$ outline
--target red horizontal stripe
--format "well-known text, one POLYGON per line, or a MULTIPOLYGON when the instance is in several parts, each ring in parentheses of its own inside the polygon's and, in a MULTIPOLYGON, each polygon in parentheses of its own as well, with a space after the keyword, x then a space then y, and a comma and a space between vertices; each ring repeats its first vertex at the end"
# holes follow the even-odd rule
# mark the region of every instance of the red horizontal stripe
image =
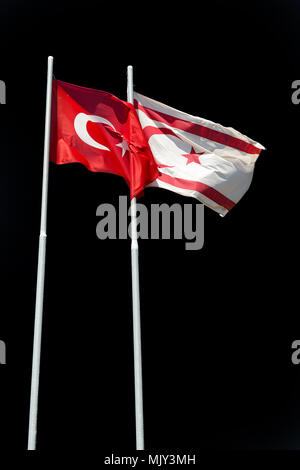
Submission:
POLYGON ((171 185, 183 189, 193 190, 202 194, 219 205, 229 210, 236 204, 231 200, 218 191, 211 187, 201 182, 188 180, 180 178, 176 178, 165 174, 160 172, 158 179, 171 185))
POLYGON ((151 119, 165 123, 183 131, 188 132, 207 139, 221 144, 227 146, 231 147, 249 154, 259 154, 261 150, 253 145, 238 138, 209 128, 205 126, 181 119, 175 117, 143 106, 135 100, 135 107, 146 113, 151 119))
POLYGON ((178 138, 178 137, 171 129, 167 128, 160 128, 153 126, 147 126, 143 129, 145 136, 146 136, 148 140, 154 135, 161 134, 168 135, 172 135, 178 138))

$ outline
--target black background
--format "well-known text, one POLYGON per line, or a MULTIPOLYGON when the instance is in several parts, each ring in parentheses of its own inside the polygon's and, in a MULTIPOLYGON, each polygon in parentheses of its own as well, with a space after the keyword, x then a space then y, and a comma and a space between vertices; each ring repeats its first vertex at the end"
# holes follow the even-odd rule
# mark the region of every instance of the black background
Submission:
MULTIPOLYGON (((1 298, 0 339, 7 343, 7 365, 0 365, 0 449, 22 453, 26 450, 41 192, 47 56, 54 55, 54 76, 67 82, 108 91, 126 101, 126 66, 133 64, 135 90, 183 111, 234 127, 267 147, 257 161, 252 187, 235 208, 223 219, 209 209, 205 209, 205 244, 201 251, 185 251, 184 241, 146 240, 140 241, 140 269, 145 423, 145 441, 148 451, 203 451, 265 449, 300 449, 300 369, 291 362, 291 343, 299 337, 298 290, 298 117, 300 109, 291 102, 291 82, 299 77, 299 25, 300 7, 297 1, 248 2, 216 1, 183 4, 88 2, 62 2, 1 2, 0 79, 7 83, 7 104, 0 107, 1 195, 1 298)), ((130 240, 98 240, 96 236, 96 207, 105 202, 117 205, 119 195, 129 195, 126 183, 118 176, 91 173, 78 164, 55 166, 50 164, 47 255, 38 432, 38 449, 48 454, 57 450, 108 454, 112 451, 129 455, 135 449, 130 250, 130 240)), ((148 189, 142 201, 149 207, 151 203, 198 203, 165 190, 148 189)))

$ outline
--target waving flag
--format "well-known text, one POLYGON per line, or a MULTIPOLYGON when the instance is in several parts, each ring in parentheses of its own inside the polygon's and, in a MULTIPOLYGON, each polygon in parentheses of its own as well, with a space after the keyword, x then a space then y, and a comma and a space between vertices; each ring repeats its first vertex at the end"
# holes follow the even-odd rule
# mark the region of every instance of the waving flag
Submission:
POLYGON ((158 174, 156 165, 141 127, 133 105, 120 100, 109 93, 70 84, 53 79, 51 131, 51 145, 50 160, 58 164, 78 162, 86 166, 90 171, 112 173, 123 177, 130 187, 131 197, 137 196, 143 191, 144 187, 157 178, 158 174))
POLYGON ((241 198, 249 187, 252 179, 255 161, 264 147, 232 128, 222 126, 211 121, 184 113, 140 94, 134 93, 135 104, 141 125, 159 169, 159 177, 149 185, 164 188, 186 196, 194 197, 221 215, 225 215, 241 198))

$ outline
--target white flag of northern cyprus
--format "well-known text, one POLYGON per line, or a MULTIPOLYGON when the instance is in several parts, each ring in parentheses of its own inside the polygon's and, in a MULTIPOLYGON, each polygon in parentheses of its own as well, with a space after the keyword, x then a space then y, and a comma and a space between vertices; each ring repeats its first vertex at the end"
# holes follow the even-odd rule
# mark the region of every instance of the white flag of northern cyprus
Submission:
POLYGON ((253 174, 255 162, 264 147, 258 143, 232 128, 223 126, 202 118, 193 116, 180 111, 137 93, 134 93, 134 102, 142 128, 147 139, 160 173, 159 177, 148 186, 165 188, 185 196, 194 197, 223 216, 240 200, 250 186, 253 174))

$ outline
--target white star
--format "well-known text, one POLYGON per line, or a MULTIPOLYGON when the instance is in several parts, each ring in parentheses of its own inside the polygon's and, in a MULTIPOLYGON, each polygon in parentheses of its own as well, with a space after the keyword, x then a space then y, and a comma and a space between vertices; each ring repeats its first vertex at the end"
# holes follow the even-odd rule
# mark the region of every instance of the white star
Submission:
POLYGON ((121 143, 115 145, 117 146, 121 148, 122 148, 122 158, 128 149, 129 151, 129 148, 127 142, 123 139, 121 143))

